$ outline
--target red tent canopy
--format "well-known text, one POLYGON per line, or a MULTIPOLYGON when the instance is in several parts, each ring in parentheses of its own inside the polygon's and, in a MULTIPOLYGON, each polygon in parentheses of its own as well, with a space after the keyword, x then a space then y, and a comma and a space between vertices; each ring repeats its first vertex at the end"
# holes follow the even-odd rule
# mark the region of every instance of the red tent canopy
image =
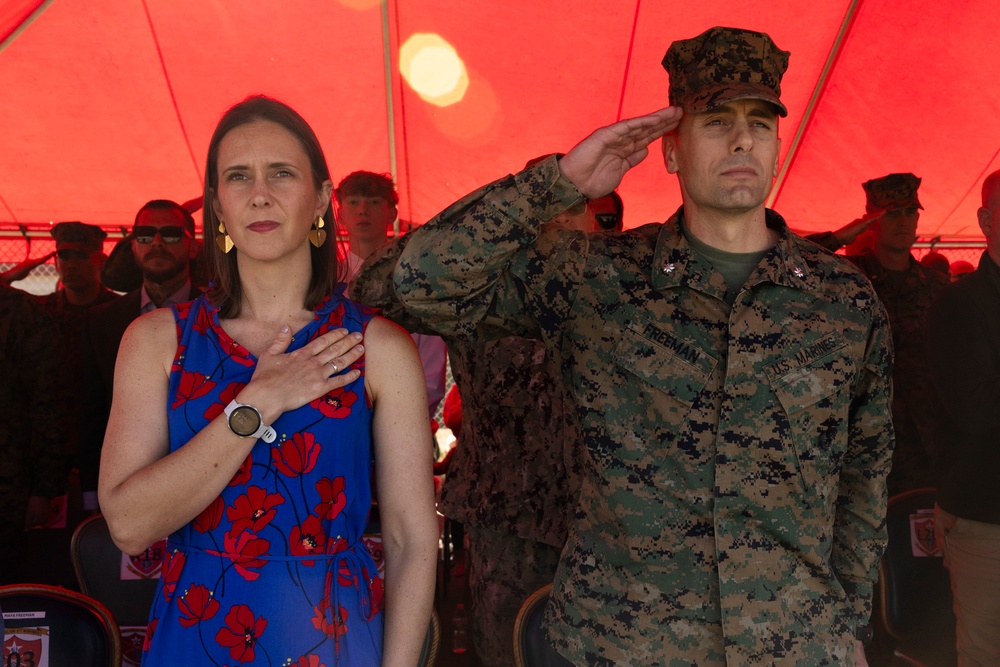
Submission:
MULTIPOLYGON (((0 13, 0 226, 76 219, 117 228, 129 224, 140 205, 151 198, 189 199, 200 194, 204 156, 215 121, 230 104, 259 91, 287 101, 310 121, 323 143, 335 180, 356 169, 395 173, 401 196, 400 217, 420 223, 462 195, 541 154, 566 150, 597 126, 665 106, 668 79, 659 62, 671 41, 695 35, 716 24, 763 30, 792 55, 782 94, 791 114, 782 121, 782 168, 771 202, 797 230, 812 231, 837 228, 864 212, 863 180, 908 170, 922 177, 920 236, 981 241, 975 215, 983 176, 1000 167, 1000 61, 985 56, 1000 30, 995 0, 813 0, 807 4, 768 0, 746 3, 706 0, 700 3, 513 0, 471 3, 461 0, 288 0, 218 0, 7 1, 0 13), (408 39, 434 34, 446 48, 419 53, 412 70, 468 82, 463 95, 432 90, 421 97, 400 73, 408 39)), ((656 146, 648 159, 627 176, 621 188, 628 227, 668 217, 680 202, 675 179, 666 174, 656 146)))

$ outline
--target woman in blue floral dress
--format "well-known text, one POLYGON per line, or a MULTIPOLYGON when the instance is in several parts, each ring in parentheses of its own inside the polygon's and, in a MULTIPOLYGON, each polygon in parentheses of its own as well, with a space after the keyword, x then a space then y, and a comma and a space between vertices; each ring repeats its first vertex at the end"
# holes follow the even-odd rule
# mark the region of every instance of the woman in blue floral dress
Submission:
POLYGON ((423 374, 410 337, 404 332, 336 291, 336 259, 324 227, 332 219, 330 174, 316 137, 305 121, 285 104, 254 96, 226 112, 210 142, 205 182, 206 256, 216 275, 212 291, 194 302, 141 317, 125 333, 116 370, 113 406, 102 457, 99 499, 115 540, 124 551, 135 554, 168 534, 168 551, 144 646, 143 665, 255 665, 317 667, 415 664, 430 617, 437 540, 423 374), (371 504, 373 475, 377 485, 386 564, 384 584, 361 538, 371 504))

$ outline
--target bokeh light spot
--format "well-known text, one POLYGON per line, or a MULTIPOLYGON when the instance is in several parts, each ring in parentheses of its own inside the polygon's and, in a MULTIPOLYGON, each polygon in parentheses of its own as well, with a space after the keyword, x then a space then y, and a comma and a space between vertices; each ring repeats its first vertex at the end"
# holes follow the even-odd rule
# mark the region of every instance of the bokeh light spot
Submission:
POLYGON ((464 63, 453 46, 437 34, 417 33, 408 38, 400 50, 400 72, 404 80, 421 98, 430 103, 442 107, 454 104, 462 100, 469 86, 469 77, 464 63))

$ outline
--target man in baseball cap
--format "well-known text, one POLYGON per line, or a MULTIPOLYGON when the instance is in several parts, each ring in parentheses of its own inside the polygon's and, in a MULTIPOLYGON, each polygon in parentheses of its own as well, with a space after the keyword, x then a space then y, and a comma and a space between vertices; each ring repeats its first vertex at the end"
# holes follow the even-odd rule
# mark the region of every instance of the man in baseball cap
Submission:
POLYGON ((661 63, 670 76, 669 100, 672 106, 680 107, 688 114, 701 113, 733 100, 757 99, 771 103, 782 117, 787 116, 787 109, 780 99, 780 81, 787 68, 790 54, 779 49, 767 34, 725 27, 714 27, 697 37, 672 43, 661 63))
POLYGON ((943 286, 950 282, 950 278, 923 265, 913 257, 911 250, 917 239, 919 211, 923 208, 917 196, 921 179, 911 173, 893 173, 863 183, 867 212, 876 214, 871 223, 873 248, 861 254, 848 256, 870 279, 889 316, 895 354, 892 410, 896 441, 888 487, 890 496, 912 489, 934 486, 933 463, 933 434, 939 413, 938 404, 934 400, 925 350, 925 326, 931 304, 943 286))
POLYGON ((353 296, 393 317, 416 318, 441 333, 475 340, 514 334, 541 340, 557 363, 581 424, 583 456, 580 490, 548 605, 546 631, 553 649, 574 665, 863 665, 873 586, 884 544, 885 484, 893 443, 888 411, 891 352, 887 317, 868 281, 853 266, 790 232, 781 216, 765 207, 780 157, 779 118, 787 113, 779 87, 790 57, 762 32, 718 27, 671 45, 663 61, 670 79, 670 108, 598 129, 560 158, 554 156, 476 191, 371 259, 352 285, 353 296), (612 235, 550 230, 542 223, 581 201, 607 195, 661 136, 664 165, 679 181, 683 204, 669 219, 612 235))
POLYGON ((115 295, 101 286, 100 271, 105 259, 103 252, 103 242, 108 234, 99 227, 76 221, 56 223, 50 233, 55 240, 56 250, 56 269, 63 287, 42 299, 45 305, 56 310, 83 308, 113 299, 115 295))

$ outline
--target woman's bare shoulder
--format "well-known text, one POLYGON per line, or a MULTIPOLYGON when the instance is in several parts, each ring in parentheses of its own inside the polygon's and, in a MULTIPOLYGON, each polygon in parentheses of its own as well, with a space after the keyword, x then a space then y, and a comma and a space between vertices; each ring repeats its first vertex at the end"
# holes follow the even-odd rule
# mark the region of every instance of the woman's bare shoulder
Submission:
POLYGON ((168 308, 160 308, 141 316, 132 322, 125 331, 119 350, 120 358, 126 359, 153 354, 158 358, 162 355, 168 355, 171 362, 177 346, 177 329, 172 310, 168 308))
POLYGON ((365 329, 364 336, 366 354, 370 353, 373 347, 375 348, 378 355, 384 346, 389 351, 414 346, 413 341, 408 332, 400 326, 381 316, 376 315, 370 320, 365 329))
POLYGON ((366 384, 373 398, 379 393, 379 389, 399 389, 398 385, 407 382, 413 368, 417 369, 421 382, 423 381, 423 373, 420 369, 420 363, 415 344, 406 330, 380 316, 375 316, 366 327, 363 343, 365 351, 366 384))

